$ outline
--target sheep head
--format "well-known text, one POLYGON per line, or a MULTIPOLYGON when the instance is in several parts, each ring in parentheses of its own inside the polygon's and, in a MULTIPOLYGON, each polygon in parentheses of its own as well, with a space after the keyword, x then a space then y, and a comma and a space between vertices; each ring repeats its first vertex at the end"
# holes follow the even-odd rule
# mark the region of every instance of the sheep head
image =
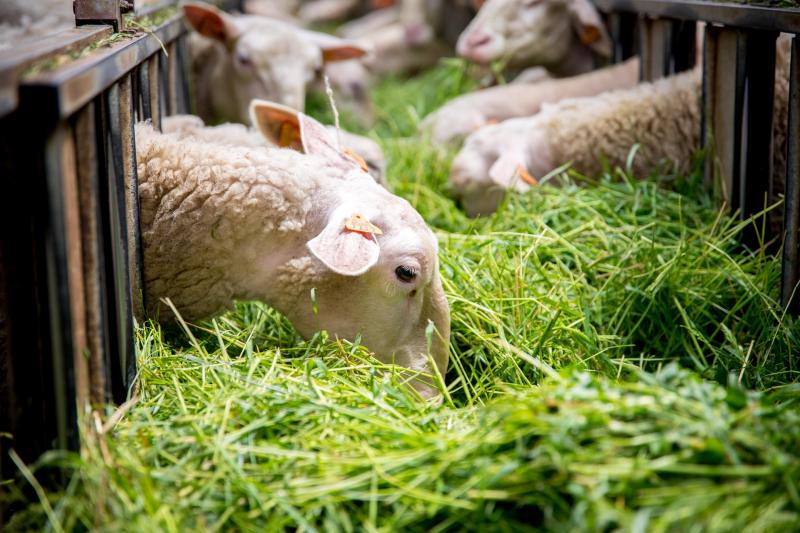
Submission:
POLYGON ((315 78, 325 63, 362 57, 368 51, 359 45, 330 36, 294 27, 284 22, 260 16, 232 16, 204 3, 185 3, 183 10, 189 24, 199 34, 225 46, 227 67, 223 80, 203 80, 198 83, 212 83, 221 85, 214 88, 216 101, 225 100, 224 105, 217 106, 218 119, 229 120, 246 123, 248 118, 248 105, 254 98, 265 98, 299 109, 304 108, 306 86, 315 78))
MULTIPOLYGON (((332 335, 352 340, 360 335, 364 344, 381 360, 426 373, 433 373, 432 361, 442 376, 447 371, 450 317, 438 270, 437 239, 411 204, 376 184, 354 159, 341 151, 335 137, 321 124, 300 112, 272 103, 255 101, 251 107, 252 121, 271 142, 315 157, 330 168, 330 181, 318 196, 306 227, 305 254, 298 253, 282 267, 282 275, 293 282, 287 293, 274 298, 277 307, 286 314, 301 334, 307 336, 318 330, 326 330, 332 335), (312 288, 315 295, 313 306, 310 296, 312 288)), ((418 378, 411 383, 425 396, 433 395, 435 391, 428 379, 418 378)))
POLYGON ((566 61, 575 46, 587 46, 600 55, 609 56, 611 49, 611 41, 597 12, 589 0, 487 0, 476 16, 459 38, 457 45, 458 54, 474 62, 483 64, 498 60, 506 61, 509 66, 520 67, 540 65, 553 68, 566 61))

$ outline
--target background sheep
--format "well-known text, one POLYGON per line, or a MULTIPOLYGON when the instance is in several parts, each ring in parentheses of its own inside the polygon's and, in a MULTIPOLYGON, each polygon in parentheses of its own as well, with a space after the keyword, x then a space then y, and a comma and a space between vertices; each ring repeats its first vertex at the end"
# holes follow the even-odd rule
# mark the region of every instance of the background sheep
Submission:
POLYGON ((595 63, 595 56, 609 57, 611 52, 611 41, 597 11, 589 0, 542 0, 538 2, 530 2, 526 0, 488 0, 458 39, 457 50, 459 55, 477 63, 484 64, 499 60, 508 66, 521 68, 536 65, 543 66, 556 76, 571 76, 591 70, 595 63), (531 28, 541 28, 546 31, 531 31, 531 28))
MULTIPOLYGON (((464 147, 454 160, 450 179, 454 193, 461 198, 468 213, 474 215, 494 212, 504 189, 528 190, 532 184, 521 175, 520 168, 535 177, 541 177, 563 163, 570 162, 577 171, 589 175, 596 175, 602 172, 601 154, 610 166, 625 166, 632 146, 638 143, 640 147, 633 161, 633 174, 640 176, 647 175, 665 161, 685 173, 699 144, 700 124, 700 69, 696 69, 651 83, 644 83, 632 89, 614 91, 596 96, 569 100, 547 106, 537 116, 510 120, 481 129, 467 138, 464 147)), ((774 120, 775 142, 773 171, 773 200, 781 191, 785 173, 786 118, 788 114, 788 64, 790 40, 784 36, 777 42, 774 120)))
POLYGON ((556 102, 565 98, 594 95, 608 90, 635 86, 639 78, 639 58, 632 58, 620 64, 569 78, 545 80, 534 84, 516 83, 488 88, 461 96, 449 102, 428 116, 421 124, 421 128, 429 132, 434 143, 439 145, 461 140, 467 135, 485 125, 511 118, 534 115, 540 110, 543 104, 556 102))
POLYGON ((255 98, 267 98, 298 109, 304 109, 306 87, 320 70, 324 62, 345 60, 363 56, 367 52, 364 48, 329 35, 299 29, 284 22, 257 16, 234 16, 226 14, 207 4, 184 4, 183 9, 188 21, 196 31, 190 37, 190 42, 197 112, 206 120, 248 122, 248 104, 255 98))
MULTIPOLYGON (((175 115, 166 117, 162 121, 162 131, 166 133, 173 133, 184 139, 189 137, 220 145, 260 148, 273 146, 260 132, 249 128, 241 124, 234 124, 228 123, 216 126, 205 126, 201 118, 193 115, 175 115)), ((340 142, 343 150, 348 150, 352 157, 359 157, 363 159, 369 170, 370 175, 381 185, 388 189, 388 184, 385 179, 386 161, 380 146, 371 139, 342 130, 336 131, 333 126, 327 126, 332 137, 340 142)))
MULTIPOLYGON (((434 335, 430 355, 443 376, 448 363, 449 311, 438 273, 437 240, 418 213, 404 200, 379 187, 355 162, 335 148, 335 141, 322 125, 306 116, 279 105, 258 102, 253 106, 254 119, 264 134, 294 150, 233 147, 157 132, 148 124, 137 125, 136 136, 146 293, 154 314, 160 298, 169 297, 187 320, 211 316, 230 306, 233 299, 263 300, 285 314, 304 337, 323 329, 336 336, 352 339, 359 335, 381 360, 430 373, 426 333, 431 320, 441 336, 434 335)), ((433 395, 434 389, 418 381, 414 384, 424 395, 433 395)), ((169 315, 160 309, 162 319, 169 315)))

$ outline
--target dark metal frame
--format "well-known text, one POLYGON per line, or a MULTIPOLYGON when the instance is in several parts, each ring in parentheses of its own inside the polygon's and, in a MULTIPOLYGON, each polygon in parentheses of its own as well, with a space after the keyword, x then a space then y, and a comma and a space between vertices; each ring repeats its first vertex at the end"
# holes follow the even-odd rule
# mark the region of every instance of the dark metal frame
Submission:
POLYGON ((14 473, 7 451, 12 447, 28 463, 50 448, 78 449, 81 415, 110 402, 121 403, 127 398, 135 372, 135 320, 144 320, 143 275, 133 126, 138 120, 151 119, 157 127, 164 113, 188 113, 188 69, 183 16, 174 16, 152 32, 115 38, 80 58, 48 70, 30 70, 31 65, 63 52, 103 41, 111 35, 110 26, 87 26, 71 29, 0 56, 0 289, 0 433, 12 434, 13 438, 0 437, 0 480, 14 473))
POLYGON ((798 35, 800 31, 800 9, 780 9, 729 3, 682 0, 594 0, 597 7, 607 15, 615 45, 614 61, 621 61, 638 49, 642 60, 641 79, 652 80, 690 67, 694 61, 694 22, 706 21, 703 50, 703 95, 701 135, 702 145, 707 151, 705 173, 707 182, 743 220, 765 209, 767 197, 774 199, 782 192, 776 183, 772 183, 774 80, 776 57, 775 42, 780 32, 795 34, 792 46, 788 127, 787 170, 785 180, 785 210, 781 225, 777 216, 769 217, 763 233, 750 224, 741 235, 743 244, 753 247, 772 242, 774 248, 783 242, 781 303, 792 313, 800 314, 800 292, 797 288, 800 275, 798 256, 800 213, 800 86, 798 70, 798 35))

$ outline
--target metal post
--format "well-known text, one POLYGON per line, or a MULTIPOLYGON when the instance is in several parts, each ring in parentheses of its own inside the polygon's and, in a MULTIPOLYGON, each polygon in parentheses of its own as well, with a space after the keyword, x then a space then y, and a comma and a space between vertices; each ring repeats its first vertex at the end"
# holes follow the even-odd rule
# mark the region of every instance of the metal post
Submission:
POLYGON ((782 264, 782 287, 781 302, 791 313, 796 314, 800 313, 800 295, 796 294, 799 277, 798 272, 798 231, 800 231, 800 42, 796 35, 792 44, 790 64, 789 105, 787 152, 786 187, 784 211, 784 238, 782 264))
POLYGON ((117 32, 122 31, 125 29, 120 0, 74 0, 73 4, 75 16, 76 26, 91 24, 111 24, 117 32))

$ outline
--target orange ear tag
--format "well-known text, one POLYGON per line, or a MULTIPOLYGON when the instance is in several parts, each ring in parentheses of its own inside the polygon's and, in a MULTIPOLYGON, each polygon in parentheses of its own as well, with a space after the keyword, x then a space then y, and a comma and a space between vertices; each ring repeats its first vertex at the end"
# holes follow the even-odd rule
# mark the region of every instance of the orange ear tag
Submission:
POLYGON ((359 155, 355 152, 348 148, 345 148, 343 151, 344 154, 358 163, 361 169, 365 172, 369 172, 369 168, 365 160, 359 155))
POLYGON ((345 228, 350 231, 357 232, 365 235, 366 236, 370 234, 380 235, 384 232, 379 228, 371 223, 362 215, 355 212, 345 224, 345 228))
POLYGON ((526 171, 526 170, 522 165, 518 165, 517 169, 517 173, 522 180, 530 185, 538 185, 539 183, 537 179, 526 171))
POLYGON ((586 45, 591 44, 595 42, 601 38, 601 33, 596 27, 592 26, 585 26, 581 31, 579 37, 581 43, 586 45))

